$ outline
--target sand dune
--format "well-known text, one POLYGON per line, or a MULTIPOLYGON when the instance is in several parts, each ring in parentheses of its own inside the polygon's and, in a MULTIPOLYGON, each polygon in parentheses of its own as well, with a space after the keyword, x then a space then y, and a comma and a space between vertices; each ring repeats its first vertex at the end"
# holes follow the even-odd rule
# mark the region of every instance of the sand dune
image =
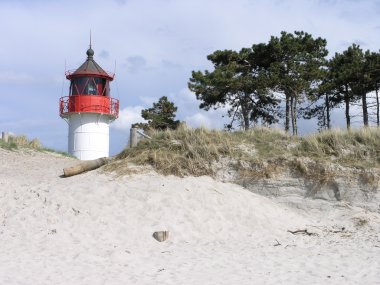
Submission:
POLYGON ((339 202, 305 199, 294 195, 295 206, 252 193, 237 185, 216 181, 209 177, 187 178, 165 177, 148 170, 140 174, 120 177, 99 170, 68 178, 61 178, 62 168, 75 164, 75 160, 54 155, 36 152, 11 152, 0 148, 0 284, 306 284, 380 284, 380 214, 339 202), (169 230, 169 239, 161 243, 152 238, 153 231, 169 230), (294 234, 287 232, 306 229, 309 234, 301 233, 294 234))

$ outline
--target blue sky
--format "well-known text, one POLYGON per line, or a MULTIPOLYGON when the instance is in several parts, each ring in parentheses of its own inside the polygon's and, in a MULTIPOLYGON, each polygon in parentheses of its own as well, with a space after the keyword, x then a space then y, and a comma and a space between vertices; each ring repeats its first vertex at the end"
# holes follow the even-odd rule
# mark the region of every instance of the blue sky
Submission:
MULTIPOLYGON (((111 125, 110 154, 118 153, 127 143, 130 124, 141 120, 140 115, 141 109, 148 107, 161 96, 168 96, 178 107, 177 117, 194 127, 202 125, 211 128, 221 128, 226 121, 222 118, 223 110, 206 112, 199 110, 195 95, 188 91, 187 83, 192 71, 212 68, 205 57, 217 49, 239 49, 260 42, 267 42, 272 34, 277 36, 283 31, 304 30, 316 37, 320 36, 327 39, 330 55, 345 50, 351 43, 359 43, 363 49, 378 51, 380 47, 380 1, 320 0, 190 0, 125 0, 93 1, 65 0, 0 0, 0 39, 0 130, 39 138, 45 146, 60 150, 67 150, 67 124, 58 115, 58 99, 67 95, 69 85, 64 75, 65 69, 76 69, 85 59, 89 41, 89 31, 92 30, 92 41, 96 61, 105 69, 116 73, 116 77, 111 86, 111 96, 119 99, 121 103, 120 118, 111 125)), ((343 126, 344 114, 337 111, 333 119, 334 127, 343 126)), ((300 127, 303 132, 317 129, 315 122, 301 122, 300 127)))

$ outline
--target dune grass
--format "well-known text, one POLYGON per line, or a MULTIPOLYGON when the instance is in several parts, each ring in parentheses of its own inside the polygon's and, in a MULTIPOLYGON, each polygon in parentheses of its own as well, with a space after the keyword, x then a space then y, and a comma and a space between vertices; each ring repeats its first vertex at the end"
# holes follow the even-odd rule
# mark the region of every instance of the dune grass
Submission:
MULTIPOLYGON (((256 128, 249 131, 226 132, 218 130, 194 129, 182 126, 176 130, 171 130, 149 133, 151 140, 145 139, 139 142, 137 147, 124 149, 116 158, 119 166, 110 164, 107 168, 111 171, 120 166, 120 161, 129 162, 140 165, 151 165, 160 173, 167 175, 188 176, 214 175, 213 164, 222 158, 226 158, 236 161, 244 161, 258 165, 265 163, 277 164, 281 161, 295 161, 294 159, 304 157, 315 160, 320 163, 327 162, 338 163, 345 166, 362 167, 380 167, 380 129, 365 129, 348 131, 338 130, 327 131, 299 138, 291 136, 280 130, 264 128, 256 128)), ((289 163, 295 167, 301 169, 297 163, 289 163)))
POLYGON ((149 164, 162 173, 167 175, 170 174, 181 176, 188 175, 200 176, 198 175, 212 175, 211 163, 222 156, 230 156, 236 152, 230 134, 217 131, 211 131, 204 129, 189 129, 182 127, 174 131, 170 130, 166 131, 149 133, 152 139, 140 141, 136 148, 127 148, 117 156, 117 159, 123 159, 138 164, 149 164))
MULTIPOLYGON (((208 130, 204 128, 194 129, 182 126, 175 130, 170 130, 150 133, 152 140, 143 140, 134 148, 127 148, 117 156, 117 160, 124 159, 130 162, 138 164, 147 164, 151 165, 159 172, 166 175, 171 174, 181 176, 191 175, 195 176, 208 175, 214 175, 213 163, 224 157, 239 160, 250 160, 259 157, 265 158, 283 154, 283 144, 286 143, 290 144, 295 140, 280 130, 271 130, 263 128, 254 129, 247 132, 226 132, 218 130, 208 130)), ((108 168, 112 171, 112 166, 108 168)))
POLYGON ((294 149, 294 154, 298 156, 305 156, 315 158, 330 160, 347 166, 368 167, 379 167, 380 163, 380 128, 364 128, 349 131, 337 130, 324 131, 320 133, 307 136, 301 139, 301 141, 297 148, 294 149))
POLYGON ((0 148, 11 150, 26 149, 40 151, 45 152, 49 152, 59 154, 63 156, 72 157, 71 155, 66 152, 59 151, 49 148, 44 147, 38 139, 36 138, 30 140, 24 135, 20 135, 18 136, 9 136, 8 141, 9 142, 4 142, 4 141, 0 139, 0 148))
POLYGON ((24 135, 20 135, 18 136, 9 136, 8 141, 9 142, 5 142, 2 140, 0 140, 0 147, 6 149, 10 150, 14 150, 20 148, 28 148, 32 149, 41 150, 42 149, 42 145, 38 139, 34 139, 30 140, 24 135))

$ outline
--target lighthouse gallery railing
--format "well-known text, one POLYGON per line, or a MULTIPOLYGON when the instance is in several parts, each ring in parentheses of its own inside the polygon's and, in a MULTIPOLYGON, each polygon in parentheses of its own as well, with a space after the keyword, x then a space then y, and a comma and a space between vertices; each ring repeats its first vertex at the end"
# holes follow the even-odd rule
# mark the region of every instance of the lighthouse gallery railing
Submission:
POLYGON ((71 113, 93 113, 106 114, 110 115, 115 118, 117 118, 119 114, 119 100, 117 99, 106 96, 90 95, 71 95, 71 96, 60 97, 60 116, 64 117, 71 113))

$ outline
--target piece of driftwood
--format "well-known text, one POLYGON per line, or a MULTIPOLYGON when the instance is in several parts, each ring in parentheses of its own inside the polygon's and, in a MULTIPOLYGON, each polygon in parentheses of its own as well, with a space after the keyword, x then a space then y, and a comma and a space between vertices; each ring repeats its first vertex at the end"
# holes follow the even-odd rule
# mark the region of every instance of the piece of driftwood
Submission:
POLYGON ((321 226, 308 225, 306 226, 313 227, 320 229, 321 231, 333 233, 351 233, 347 231, 345 227, 343 227, 339 229, 336 230, 332 229, 328 229, 327 227, 321 226))
POLYGON ((153 236, 157 241, 162 242, 168 239, 169 235, 169 231, 158 231, 153 233, 153 236))
POLYGON ((319 234, 308 232, 308 230, 306 229, 302 230, 298 230, 292 231, 289 230, 287 231, 293 234, 300 234, 298 233, 302 234, 305 234, 310 236, 314 235, 318 235, 319 234))
POLYGON ((67 177, 79 174, 88 171, 96 169, 107 163, 109 160, 109 158, 105 157, 93 160, 84 161, 74 166, 63 169, 64 175, 64 177, 67 177))

